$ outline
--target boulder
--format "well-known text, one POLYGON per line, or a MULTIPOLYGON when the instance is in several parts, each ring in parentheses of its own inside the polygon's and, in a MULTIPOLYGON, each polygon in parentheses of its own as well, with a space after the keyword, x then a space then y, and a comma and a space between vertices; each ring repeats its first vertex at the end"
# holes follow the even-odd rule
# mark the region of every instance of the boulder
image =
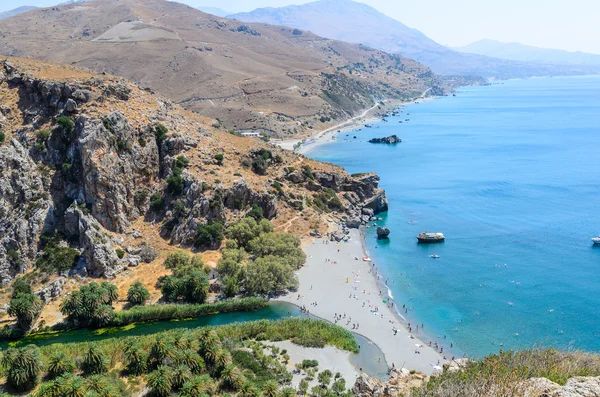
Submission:
POLYGON ((369 143, 373 143, 377 144, 381 143, 386 144, 394 144, 402 142, 400 138, 395 135, 392 135, 387 137, 381 138, 374 138, 370 140, 369 139, 369 143))
POLYGON ((150 263, 155 259, 158 257, 158 253, 154 248, 149 245, 145 244, 142 244, 140 248, 139 255, 142 261, 146 263, 150 263))
POLYGON ((73 99, 69 98, 66 102, 64 107, 65 111, 69 113, 73 113, 77 111, 77 101, 76 103, 73 99))
POLYGON ((66 278, 62 277, 55 280, 49 284, 37 291, 36 294, 41 298, 44 303, 48 303, 52 300, 61 296, 64 286, 66 282, 66 278))
POLYGON ((371 397, 382 396, 384 395, 385 385, 384 383, 375 378, 370 378, 366 373, 361 373, 355 382, 352 388, 352 393, 353 391, 355 397, 371 397))
POLYGON ((391 232, 389 228, 385 227, 378 227, 376 232, 377 232, 378 239, 387 239, 389 235, 391 232))
POLYGON ((330 234, 330 240, 333 241, 339 242, 343 240, 345 236, 345 234, 341 231, 335 231, 330 234))
POLYGON ((362 224, 361 219, 357 218, 351 218, 347 220, 346 221, 345 223, 348 228, 359 228, 361 225, 362 224))
POLYGON ((550 397, 600 397, 600 377, 573 377, 567 381, 567 383, 561 388, 554 391, 547 396, 550 397))

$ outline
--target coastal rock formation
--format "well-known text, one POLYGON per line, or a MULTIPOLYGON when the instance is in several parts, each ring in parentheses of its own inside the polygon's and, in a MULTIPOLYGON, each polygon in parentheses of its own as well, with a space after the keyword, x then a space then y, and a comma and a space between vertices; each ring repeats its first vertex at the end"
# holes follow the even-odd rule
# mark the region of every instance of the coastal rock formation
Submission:
POLYGON ((386 144, 394 144, 402 142, 401 138, 400 138, 395 135, 392 135, 387 137, 381 138, 374 138, 368 141, 369 143, 373 143, 377 144, 381 143, 386 144))
POLYGON ((375 378, 371 378, 367 375, 363 373, 358 377, 352 389, 352 391, 356 397, 397 397, 409 395, 411 389, 422 386, 429 378, 426 374, 412 371, 403 368, 401 369, 395 369, 391 371, 389 379, 387 383, 382 382, 375 378))
POLYGON ((379 240, 380 239, 387 239, 389 235, 391 232, 389 228, 385 227, 378 227, 376 231, 379 240))
POLYGON ((574 377, 569 379, 565 385, 551 393, 547 394, 550 397, 596 397, 600 396, 600 377, 574 377))

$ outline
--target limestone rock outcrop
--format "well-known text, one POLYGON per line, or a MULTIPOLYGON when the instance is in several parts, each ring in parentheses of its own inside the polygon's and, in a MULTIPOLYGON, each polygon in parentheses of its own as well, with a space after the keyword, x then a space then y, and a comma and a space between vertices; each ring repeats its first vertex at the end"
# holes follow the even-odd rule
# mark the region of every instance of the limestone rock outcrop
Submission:
POLYGON ((31 159, 27 151, 19 141, 13 140, 0 147, 0 283, 8 283, 14 276, 27 270, 27 262, 33 260, 36 256, 38 240, 46 225, 54 223, 54 214, 52 208, 52 202, 48 193, 50 179, 39 172, 37 164, 31 159))
POLYGON ((85 269, 88 274, 95 277, 114 277, 122 268, 112 240, 95 218, 90 215, 86 214, 78 207, 74 203, 68 209, 65 214, 65 231, 70 239, 78 239, 79 243, 83 250, 83 254, 85 258, 85 269))

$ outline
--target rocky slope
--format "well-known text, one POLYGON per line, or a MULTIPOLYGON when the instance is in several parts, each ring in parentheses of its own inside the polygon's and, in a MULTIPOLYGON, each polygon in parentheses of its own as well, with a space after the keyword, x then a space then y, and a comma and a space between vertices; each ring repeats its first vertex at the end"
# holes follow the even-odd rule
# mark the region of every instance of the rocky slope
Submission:
MULTIPOLYGON (((142 278, 151 289, 164 270, 156 258, 177 247, 193 250, 199 227, 211 221, 226 224, 240 218, 253 208, 260 208, 265 217, 273 220, 277 230, 293 232, 301 236, 329 231, 327 219, 358 218, 362 213, 375 214, 388 208, 385 192, 378 188, 378 177, 372 173, 353 178, 337 166, 315 162, 254 138, 242 138, 216 128, 215 121, 184 110, 171 102, 118 77, 93 74, 85 70, 22 59, 12 58, 0 63, 0 129, 5 137, 0 146, 0 282, 6 285, 18 275, 25 274, 46 301, 58 296, 62 290, 91 277, 111 278, 121 273, 127 279, 142 278), (59 268, 57 262, 72 251, 76 261, 59 268)), ((202 250, 215 247, 197 247, 202 250)))
POLYGON ((207 14, 182 4, 161 0, 99 0, 36 10, 0 21, 0 54, 67 63, 122 76, 157 91, 189 109, 219 120, 229 130, 251 130, 274 136, 284 136, 300 133, 308 134, 316 129, 340 122, 371 106, 379 99, 406 99, 415 97, 426 91, 431 95, 444 94, 448 89, 428 68, 412 60, 362 46, 323 38, 306 31, 278 26, 244 23, 207 14))

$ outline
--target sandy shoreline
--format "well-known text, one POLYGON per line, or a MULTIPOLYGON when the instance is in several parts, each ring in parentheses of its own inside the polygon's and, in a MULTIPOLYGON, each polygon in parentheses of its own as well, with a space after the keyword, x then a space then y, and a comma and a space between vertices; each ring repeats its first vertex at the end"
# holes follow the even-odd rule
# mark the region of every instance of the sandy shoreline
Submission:
POLYGON ((344 327, 369 339, 383 351, 388 366, 403 367, 431 374, 435 371, 435 367, 444 363, 443 355, 410 333, 394 309, 389 307, 387 301, 387 290, 380 288, 373 264, 362 260, 365 253, 361 233, 355 229, 350 232, 350 241, 337 243, 318 239, 306 249, 307 257, 306 265, 296 273, 300 282, 299 290, 295 293, 279 298, 279 300, 305 307, 310 313, 344 327), (335 316, 342 316, 337 321, 335 316))
POLYGON ((309 138, 300 139, 274 140, 271 142, 287 150, 294 150, 295 145, 304 141, 304 143, 295 151, 300 154, 306 154, 322 145, 335 141, 335 136, 345 133, 357 130, 367 125, 381 121, 385 114, 389 114, 393 110, 399 107, 403 107, 429 100, 434 99, 434 97, 427 97, 423 96, 414 100, 407 102, 397 101, 384 101, 384 106, 379 102, 372 107, 364 111, 359 115, 352 118, 344 122, 328 128, 315 134, 309 138), (383 107, 383 109, 378 108, 383 107))

